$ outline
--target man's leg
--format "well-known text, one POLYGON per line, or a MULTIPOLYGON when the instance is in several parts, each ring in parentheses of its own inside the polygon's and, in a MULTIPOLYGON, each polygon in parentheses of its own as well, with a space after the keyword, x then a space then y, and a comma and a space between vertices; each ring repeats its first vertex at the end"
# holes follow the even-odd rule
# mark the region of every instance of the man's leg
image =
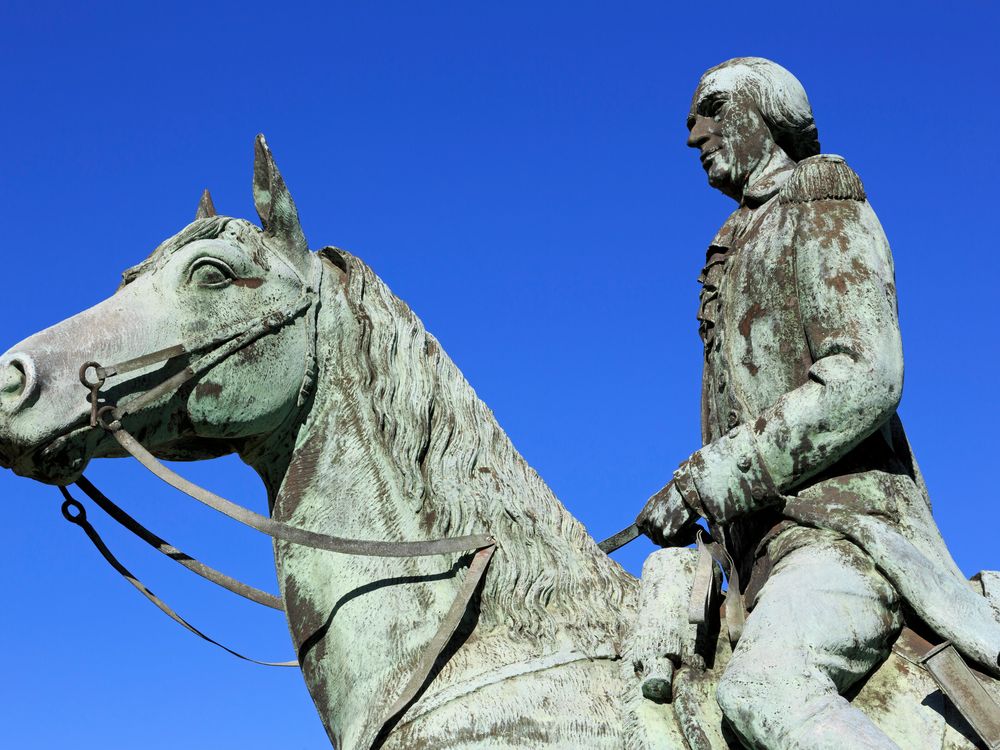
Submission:
POLYGON ((896 594, 863 552, 847 541, 823 540, 795 549, 778 562, 761 591, 731 660, 720 682, 717 695, 724 714, 749 747, 770 750, 840 750, 900 750, 862 713, 840 695, 884 659, 901 624, 896 594))

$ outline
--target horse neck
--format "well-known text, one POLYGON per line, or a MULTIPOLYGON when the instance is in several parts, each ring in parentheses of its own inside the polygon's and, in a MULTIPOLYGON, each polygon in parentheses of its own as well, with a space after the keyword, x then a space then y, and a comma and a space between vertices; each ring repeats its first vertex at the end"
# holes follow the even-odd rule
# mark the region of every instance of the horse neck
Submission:
MULTIPOLYGON (((516 663, 570 644, 592 654, 619 638, 631 616, 636 582, 603 554, 516 452, 489 413, 409 310, 361 263, 353 259, 345 287, 327 275, 318 323, 318 372, 312 406, 302 427, 281 440, 295 446, 284 473, 272 466, 271 474, 281 480, 270 487, 274 518, 313 530, 345 537, 389 541, 413 541, 490 532, 499 543, 476 604, 469 609, 459 643, 433 682, 433 689, 462 682, 486 664, 516 663)), ((463 554, 403 559, 344 556, 278 543, 275 555, 289 622, 307 684, 336 747, 352 747, 374 729, 384 707, 374 696, 394 697, 409 678, 455 596, 466 564, 463 554)))
POLYGON ((607 613, 620 612, 625 618, 634 590, 634 580, 598 549, 581 524, 571 516, 519 453, 445 353, 406 306, 359 260, 351 258, 351 272, 342 284, 327 284, 319 324, 320 367, 315 404, 282 486, 280 514, 308 505, 312 512, 337 519, 337 535, 374 539, 409 541, 477 533, 491 533, 499 544, 483 591, 480 627, 511 625, 527 639, 550 641, 566 636, 586 649, 619 637, 623 621, 607 613))

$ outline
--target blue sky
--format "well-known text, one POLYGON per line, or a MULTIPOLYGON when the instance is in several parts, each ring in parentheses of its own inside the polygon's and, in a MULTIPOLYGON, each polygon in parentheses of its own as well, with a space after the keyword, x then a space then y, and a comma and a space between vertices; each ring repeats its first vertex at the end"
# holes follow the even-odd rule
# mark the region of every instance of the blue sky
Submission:
MULTIPOLYGON (((209 186, 221 213, 254 218, 250 186, 253 135, 264 131, 294 195, 311 245, 337 244, 363 257, 426 322, 531 463, 597 538, 623 527, 698 443, 700 348, 694 317, 703 249, 732 206, 708 188, 694 152, 684 147, 684 120, 692 90, 702 70, 736 54, 769 56, 795 72, 811 95, 824 151, 842 154, 860 174, 894 248, 907 369, 902 415, 929 486, 940 527, 965 573, 1000 567, 995 481, 997 280, 994 195, 998 170, 997 9, 987 2, 806 4, 782 2, 736 8, 658 3, 258 3, 80 4, 6 2, 0 21, 0 53, 4 291, 0 298, 0 349, 111 294, 121 271, 191 220, 201 189, 209 186)), ((242 664, 185 634, 136 595, 60 517, 57 491, 4 473, 0 485, 9 515, 2 525, 4 606, 0 634, 6 650, 0 692, 0 746, 36 748, 325 747, 326 739, 299 674, 242 664)), ((129 460, 93 464, 89 476, 171 542, 262 587, 275 588, 269 544, 176 496, 129 460)), ((203 584, 102 523, 109 540, 141 577, 207 631, 266 659, 292 654, 283 620, 203 584)), ((247 468, 232 459, 184 467, 185 474, 261 511, 263 492, 247 468)), ((616 556, 634 572, 652 547, 638 542, 616 556)))

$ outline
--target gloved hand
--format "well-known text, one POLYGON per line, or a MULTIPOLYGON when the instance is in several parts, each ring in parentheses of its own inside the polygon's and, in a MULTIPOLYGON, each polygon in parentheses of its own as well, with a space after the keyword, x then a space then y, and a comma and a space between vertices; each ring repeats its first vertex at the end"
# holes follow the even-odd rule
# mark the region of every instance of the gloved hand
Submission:
POLYGON ((670 546, 686 546, 693 543, 697 527, 696 523, 699 517, 686 503, 674 484, 670 482, 662 489, 651 497, 636 519, 636 523, 640 530, 656 544, 663 547, 670 546))

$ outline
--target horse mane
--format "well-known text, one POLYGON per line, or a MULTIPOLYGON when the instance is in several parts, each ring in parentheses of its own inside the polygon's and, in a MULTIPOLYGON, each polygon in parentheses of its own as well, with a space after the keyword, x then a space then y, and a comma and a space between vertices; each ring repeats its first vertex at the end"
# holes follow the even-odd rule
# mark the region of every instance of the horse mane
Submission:
POLYGON ((347 300, 362 328, 353 357, 377 425, 378 438, 402 473, 406 497, 414 498, 413 511, 430 520, 428 531, 439 537, 487 530, 500 542, 483 597, 483 623, 505 626, 535 641, 552 641, 562 631, 582 649, 620 641, 626 617, 609 617, 609 613, 630 610, 635 580, 599 550, 580 522, 573 518, 515 448, 494 417, 419 318, 360 259, 338 250, 347 268, 347 300))

